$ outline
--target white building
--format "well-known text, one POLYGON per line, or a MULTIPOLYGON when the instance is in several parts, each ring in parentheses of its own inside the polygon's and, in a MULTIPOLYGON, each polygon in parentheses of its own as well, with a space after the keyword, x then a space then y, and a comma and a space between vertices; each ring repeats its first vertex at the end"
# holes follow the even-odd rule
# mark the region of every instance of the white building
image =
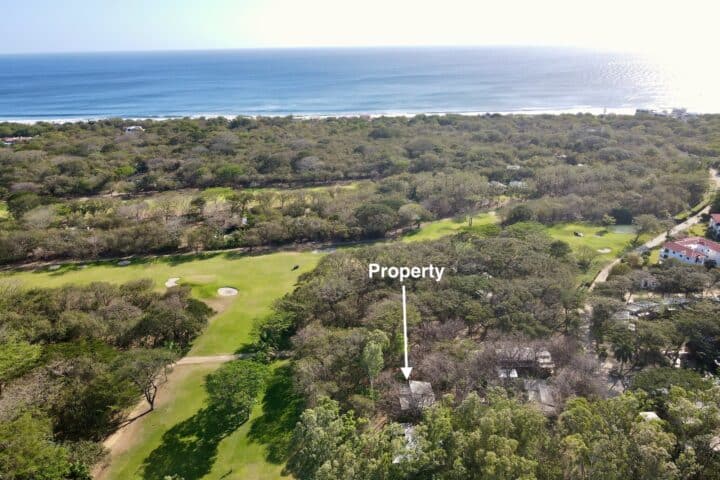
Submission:
POLYGON ((681 240, 666 242, 661 251, 661 259, 676 259, 682 262, 695 265, 703 265, 708 261, 714 261, 720 265, 720 243, 715 242, 701 237, 689 237, 681 240))
POLYGON ((715 238, 720 238, 720 213, 715 213, 717 214, 712 214, 709 223, 709 228, 711 232, 715 238))

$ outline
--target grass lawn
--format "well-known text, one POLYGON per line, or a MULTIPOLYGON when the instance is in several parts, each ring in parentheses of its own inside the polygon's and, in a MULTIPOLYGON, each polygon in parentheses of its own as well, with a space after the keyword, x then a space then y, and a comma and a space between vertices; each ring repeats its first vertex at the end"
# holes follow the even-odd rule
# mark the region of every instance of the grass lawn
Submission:
MULTIPOLYGON (((248 422, 231 431, 219 420, 206 413, 205 402, 204 377, 219 365, 189 365, 176 367, 171 380, 160 394, 158 409, 133 423, 132 441, 112 459, 109 470, 101 477, 107 479, 161 479, 166 475, 177 473, 187 480, 203 478, 212 479, 282 479, 282 470, 292 430, 299 414, 299 401, 292 395, 289 372, 282 363, 277 363, 264 400, 256 405, 248 422)), ((253 320, 269 312, 273 301, 291 290, 299 275, 314 268, 322 255, 312 253, 281 252, 262 256, 240 256, 231 253, 197 257, 192 256, 137 260, 129 266, 121 267, 114 262, 102 262, 83 268, 71 264, 56 271, 21 272, 1 275, 0 279, 18 280, 25 287, 56 287, 68 283, 85 284, 97 281, 125 282, 140 278, 151 278, 159 291, 163 290, 165 281, 172 277, 180 277, 180 283, 191 286, 195 296, 224 311, 211 320, 209 327, 195 342, 189 355, 209 355, 234 352, 248 341, 253 320), (239 296, 220 299, 215 293, 222 285, 239 289, 239 296), (295 264, 301 267, 292 271, 295 264)))
MULTIPOLYGON (((581 275, 579 280, 583 282, 591 280, 605 264, 622 255, 629 247, 635 236, 631 227, 614 226, 606 228, 602 226, 580 223, 563 223, 547 227, 546 232, 553 238, 566 241, 576 253, 581 246, 586 246, 599 255, 594 259, 593 264, 589 271, 581 275), (574 232, 583 233, 582 237, 575 236, 574 232)), ((401 241, 408 242, 434 240, 447 235, 469 230, 466 220, 447 219, 426 223, 419 230, 411 232, 402 237, 401 241)), ((499 219, 493 212, 481 214, 473 218, 473 228, 491 224, 498 223, 499 219)))
MULTIPOLYGON (((444 219, 423 224, 421 228, 404 235, 401 240, 405 242, 409 242, 433 240, 462 231, 469 230, 468 224, 466 219, 459 220, 457 219, 444 219)), ((473 227, 477 227, 490 224, 498 223, 499 219, 493 211, 489 213, 483 213, 473 217, 473 227)))
POLYGON ((648 262, 649 265, 654 265, 659 263, 660 257, 660 248, 656 248, 656 249, 651 250, 651 253, 648 262))
MULTIPOLYGON (((580 277, 580 281, 589 281, 598 273, 603 266, 623 254, 630 247, 630 243, 636 235, 629 229, 614 227, 608 227, 579 223, 563 223, 548 227, 547 233, 554 238, 567 242, 576 253, 581 246, 587 246, 599 255, 594 259, 591 269, 580 277), (575 236, 574 232, 583 233, 582 237, 575 236)), ((645 239, 641 236, 641 241, 645 239)))
POLYGON ((694 236, 705 237, 708 228, 707 223, 701 222, 692 226, 687 232, 688 236, 694 236))
POLYGON ((172 277, 180 277, 179 283, 191 286, 195 296, 206 301, 215 308, 224 310, 212 319, 205 333, 197 339, 189 355, 209 355, 235 352, 248 341, 254 319, 268 313, 273 301, 291 290, 299 275, 313 269, 320 258, 319 254, 308 253, 280 252, 267 255, 247 256, 225 253, 204 257, 185 256, 136 260, 131 265, 122 267, 115 262, 106 262, 90 265, 85 268, 74 265, 63 266, 58 271, 50 271, 46 268, 38 271, 3 274, 0 279, 13 279, 28 287, 56 287, 67 283, 80 284, 102 281, 122 283, 142 278, 151 278, 159 290, 163 290, 165 282, 172 277), (239 290, 238 296, 221 298, 217 297, 217 289, 225 285, 239 290), (299 269, 292 271, 293 265, 299 265, 299 269))
POLYGON ((206 408, 205 376, 219 365, 195 365, 178 367, 173 374, 182 376, 171 387, 172 391, 161 391, 166 402, 152 413, 140 418, 132 425, 139 440, 113 459, 110 468, 100 477, 104 479, 161 479, 166 475, 178 474, 186 480, 205 479, 243 479, 274 480, 284 478, 282 471, 289 445, 292 429, 299 416, 301 405, 292 394, 289 370, 282 362, 273 365, 273 371, 264 399, 256 404, 248 421, 230 433, 222 418, 210 414, 206 408))

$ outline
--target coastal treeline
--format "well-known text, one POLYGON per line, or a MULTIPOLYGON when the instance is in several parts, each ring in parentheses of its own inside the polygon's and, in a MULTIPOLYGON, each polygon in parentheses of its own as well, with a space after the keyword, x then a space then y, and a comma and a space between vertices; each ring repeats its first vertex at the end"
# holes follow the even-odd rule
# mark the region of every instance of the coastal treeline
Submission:
POLYGON ((717 165, 720 148, 716 135, 720 122, 717 116, 700 116, 687 121, 651 116, 419 116, 408 118, 349 118, 303 119, 284 118, 188 119, 131 122, 116 120, 60 124, 0 124, 0 134, 25 138, 0 149, 0 197, 5 203, 0 234, 0 262, 12 262, 215 249, 320 241, 341 241, 380 237, 427 220, 467 214, 509 203, 526 202, 531 218, 547 224, 564 221, 632 223, 636 215, 649 214, 664 220, 702 202, 708 187, 707 166, 717 165))
POLYGON ((204 328, 211 310, 203 303, 189 297, 189 289, 176 287, 163 294, 155 292, 150 281, 141 280, 121 285, 95 283, 85 286, 70 285, 53 289, 24 289, 4 281, 0 287, 0 477, 10 479, 90 479, 90 468, 105 456, 101 441, 128 420, 133 407, 144 399, 147 411, 154 408, 158 386, 164 382, 174 360, 189 348, 190 343, 204 328))

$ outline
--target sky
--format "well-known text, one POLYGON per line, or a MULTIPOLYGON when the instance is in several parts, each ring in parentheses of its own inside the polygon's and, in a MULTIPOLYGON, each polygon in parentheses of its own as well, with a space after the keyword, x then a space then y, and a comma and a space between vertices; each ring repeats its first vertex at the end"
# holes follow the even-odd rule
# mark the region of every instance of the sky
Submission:
POLYGON ((278 47, 458 45, 516 45, 567 46, 609 50, 638 51, 661 57, 683 58, 689 51, 712 54, 717 42, 716 24, 720 8, 719 2, 708 0, 665 1, 629 0, 432 0, 110 0, 0 0, 0 53, 217 49, 278 47))

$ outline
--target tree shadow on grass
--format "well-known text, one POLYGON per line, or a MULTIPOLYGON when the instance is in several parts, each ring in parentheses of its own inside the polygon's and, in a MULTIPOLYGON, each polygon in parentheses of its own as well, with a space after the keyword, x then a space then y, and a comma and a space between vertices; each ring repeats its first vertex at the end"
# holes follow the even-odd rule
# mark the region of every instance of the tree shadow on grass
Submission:
POLYGON ((198 479, 208 474, 211 470, 216 458, 219 444, 224 438, 232 433, 243 423, 247 420, 247 415, 239 415, 210 406, 200 410, 192 417, 179 423, 163 434, 162 444, 149 454, 143 463, 143 473, 142 478, 149 480, 162 480, 169 475, 178 475, 187 480, 198 479))
POLYGON ((266 460, 271 463, 278 464, 284 463, 290 454, 293 431, 303 410, 304 404, 303 399, 293 391, 292 378, 292 369, 288 364, 275 369, 268 382, 262 406, 263 414, 252 421, 248 435, 249 439, 262 444, 266 446, 267 450, 266 460))

